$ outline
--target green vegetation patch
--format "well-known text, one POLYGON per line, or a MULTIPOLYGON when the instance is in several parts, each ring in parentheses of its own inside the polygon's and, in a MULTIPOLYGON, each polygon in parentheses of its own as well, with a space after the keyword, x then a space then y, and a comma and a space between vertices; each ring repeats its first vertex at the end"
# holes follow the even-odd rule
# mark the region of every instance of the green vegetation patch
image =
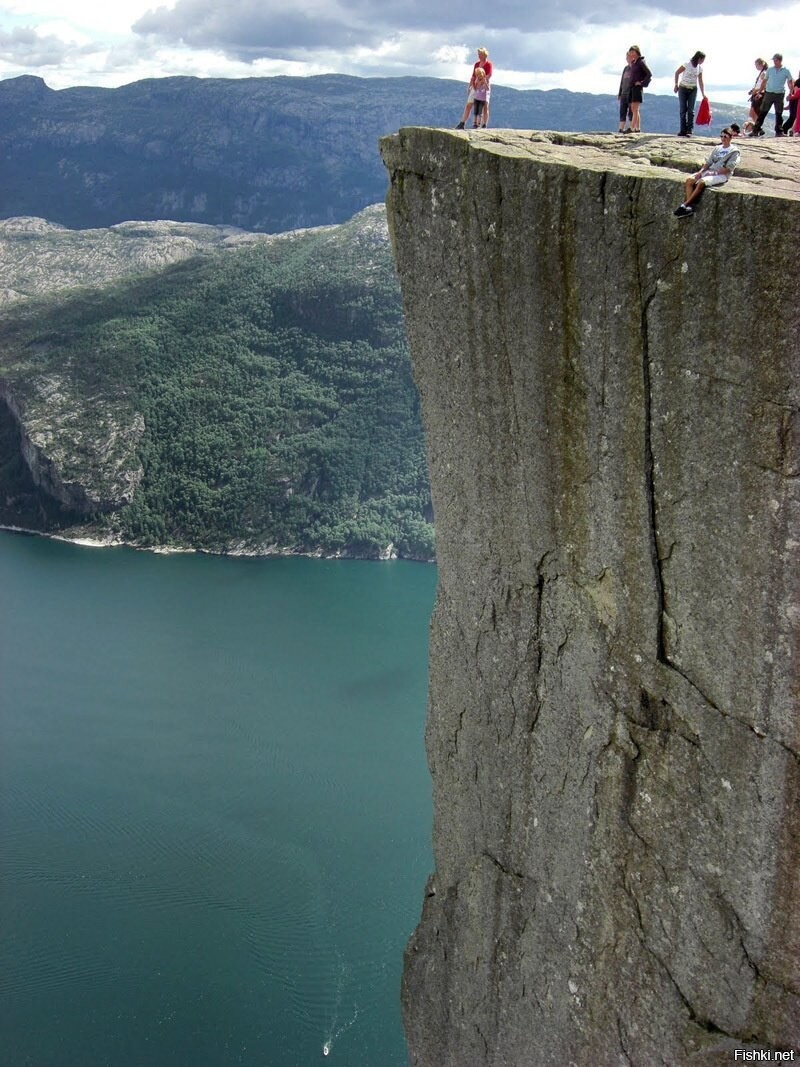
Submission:
POLYGON ((159 273, 67 297, 31 301, 6 313, 0 350, 3 378, 40 420, 48 391, 39 384, 55 379, 71 399, 69 421, 80 420, 90 436, 96 407, 113 403, 122 421, 142 415, 145 428, 135 447, 144 473, 130 504, 95 522, 139 545, 181 545, 217 551, 266 551, 271 549, 376 556, 392 542, 400 556, 432 558, 433 548, 430 499, 416 389, 411 378, 399 293, 381 209, 369 209, 344 226, 302 232, 184 262, 159 273))

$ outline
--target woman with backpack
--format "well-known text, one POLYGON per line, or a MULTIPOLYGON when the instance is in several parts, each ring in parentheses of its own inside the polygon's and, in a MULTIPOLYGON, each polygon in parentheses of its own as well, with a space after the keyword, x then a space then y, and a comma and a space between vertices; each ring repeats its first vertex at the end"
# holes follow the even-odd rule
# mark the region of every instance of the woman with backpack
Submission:
MULTIPOLYGON (((638 46, 631 45, 626 56, 627 64, 624 70, 620 88, 620 102, 622 106, 622 84, 627 78, 628 84, 629 105, 631 114, 630 128, 620 131, 635 133, 641 132, 640 108, 643 98, 642 90, 650 84, 652 75, 638 46)), ((622 107, 620 107, 620 116, 622 116, 622 107)))

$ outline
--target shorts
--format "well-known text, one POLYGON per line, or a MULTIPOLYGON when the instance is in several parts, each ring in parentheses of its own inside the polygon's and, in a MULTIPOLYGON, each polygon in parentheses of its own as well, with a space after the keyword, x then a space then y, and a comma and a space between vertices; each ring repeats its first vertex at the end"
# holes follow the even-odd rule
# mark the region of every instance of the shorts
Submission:
POLYGON ((703 185, 707 187, 721 185, 727 182, 729 176, 721 174, 707 174, 700 179, 703 185))
POLYGON ((643 92, 641 86, 632 86, 630 90, 630 102, 636 102, 641 103, 643 99, 643 92))

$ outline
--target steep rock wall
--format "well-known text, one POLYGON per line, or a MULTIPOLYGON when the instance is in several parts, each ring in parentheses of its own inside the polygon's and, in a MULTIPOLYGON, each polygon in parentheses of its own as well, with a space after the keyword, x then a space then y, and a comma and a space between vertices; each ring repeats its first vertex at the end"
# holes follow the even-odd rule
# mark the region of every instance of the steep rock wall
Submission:
MULTIPOLYGON (((144 420, 140 413, 120 410, 105 398, 97 396, 82 404, 70 391, 65 382, 54 378, 44 378, 16 392, 12 384, 0 380, 0 420, 16 427, 16 441, 3 463, 13 462, 16 448, 33 484, 43 497, 36 505, 46 529, 59 516, 67 524, 84 517, 115 510, 130 503, 143 475, 142 465, 136 453, 136 447, 144 432, 144 420), (91 421, 83 414, 87 410, 91 412, 91 421)), ((13 439, 13 435, 5 435, 7 446, 13 439)))
POLYGON ((798 722, 798 321, 796 255, 800 233, 800 193, 793 144, 745 145, 740 174, 722 190, 707 193, 696 218, 675 220, 684 174, 697 166, 709 147, 674 139, 498 133, 472 135, 409 128, 381 143, 390 178, 389 214, 427 438, 436 519, 439 587, 431 634, 427 746, 433 781, 435 867, 405 962, 403 1003, 412 1064, 433 1066, 731 1064, 735 1048, 800 1046, 800 730, 798 722))

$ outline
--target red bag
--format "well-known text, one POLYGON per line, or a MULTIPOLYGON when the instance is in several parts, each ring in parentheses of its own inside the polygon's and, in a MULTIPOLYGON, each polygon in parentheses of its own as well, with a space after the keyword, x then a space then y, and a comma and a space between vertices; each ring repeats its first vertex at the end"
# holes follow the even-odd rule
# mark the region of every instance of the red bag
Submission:
POLYGON ((707 97, 703 97, 697 111, 695 122, 696 126, 706 126, 711 124, 712 118, 710 105, 707 97))

